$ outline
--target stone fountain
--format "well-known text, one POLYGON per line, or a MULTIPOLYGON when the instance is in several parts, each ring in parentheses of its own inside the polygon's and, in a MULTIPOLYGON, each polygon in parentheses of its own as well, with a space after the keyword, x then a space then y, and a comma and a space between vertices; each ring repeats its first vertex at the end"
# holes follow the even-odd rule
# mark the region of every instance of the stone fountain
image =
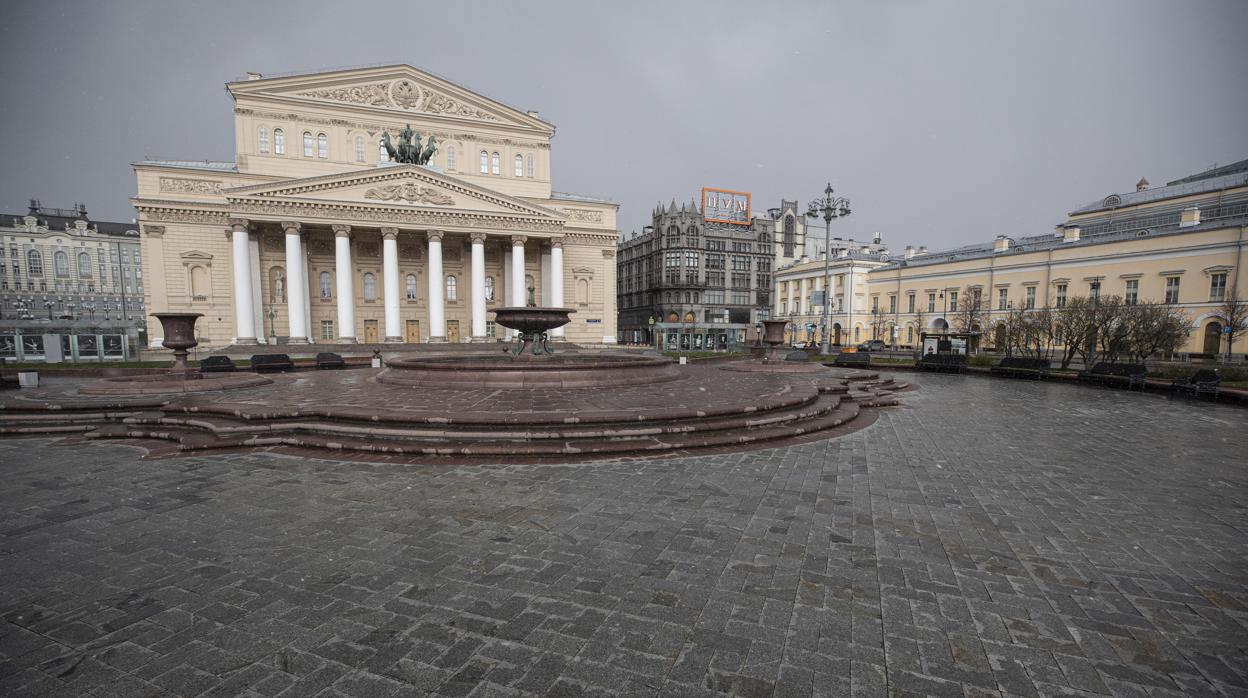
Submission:
POLYGON ((508 307, 495 310, 497 324, 520 333, 515 348, 500 354, 445 354, 421 357, 390 358, 377 380, 383 383, 430 388, 479 388, 502 389, 551 388, 594 388, 639 385, 669 381, 681 376, 672 359, 660 356, 646 356, 625 352, 590 352, 562 351, 556 356, 549 345, 549 331, 568 323, 572 309, 537 307, 508 307))
POLYGON ((197 319, 202 317, 202 313, 155 313, 151 314, 161 322, 164 338, 161 345, 173 351, 174 362, 169 374, 184 379, 198 379, 201 375, 192 369, 187 360, 188 350, 198 345, 194 330, 197 319))
POLYGON ((786 361, 780 354, 780 347, 784 342, 784 332, 787 320, 763 320, 764 330, 762 341, 770 347, 768 354, 760 359, 735 362, 720 366, 722 370, 741 372, 787 373, 826 373, 827 369, 818 364, 811 364, 804 361, 786 361))
POLYGON ((518 334, 517 346, 512 352, 514 356, 521 356, 531 347, 532 356, 549 355, 555 353, 549 346, 549 331, 570 323, 569 315, 576 311, 564 308, 526 307, 505 307, 494 310, 496 323, 506 328, 516 330, 518 334))

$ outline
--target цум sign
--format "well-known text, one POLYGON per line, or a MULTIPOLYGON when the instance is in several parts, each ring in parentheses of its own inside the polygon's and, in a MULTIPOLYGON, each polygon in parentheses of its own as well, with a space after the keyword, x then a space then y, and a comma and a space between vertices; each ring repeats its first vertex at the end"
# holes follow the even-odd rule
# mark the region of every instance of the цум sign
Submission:
POLYGON ((703 187, 702 192, 702 204, 704 221, 744 225, 749 225, 751 217, 751 193, 709 188, 703 187))

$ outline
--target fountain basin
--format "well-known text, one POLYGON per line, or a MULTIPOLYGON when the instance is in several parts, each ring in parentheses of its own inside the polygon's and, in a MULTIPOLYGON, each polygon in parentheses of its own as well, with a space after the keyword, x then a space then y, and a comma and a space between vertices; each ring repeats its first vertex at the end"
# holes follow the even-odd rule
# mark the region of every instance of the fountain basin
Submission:
POLYGON ((681 374, 674 361, 665 357, 632 355, 617 353, 593 354, 562 353, 556 356, 460 355, 439 355, 426 357, 389 359, 377 379, 381 383, 437 388, 476 388, 509 389, 555 388, 564 389, 613 387, 661 383, 679 378, 681 374))

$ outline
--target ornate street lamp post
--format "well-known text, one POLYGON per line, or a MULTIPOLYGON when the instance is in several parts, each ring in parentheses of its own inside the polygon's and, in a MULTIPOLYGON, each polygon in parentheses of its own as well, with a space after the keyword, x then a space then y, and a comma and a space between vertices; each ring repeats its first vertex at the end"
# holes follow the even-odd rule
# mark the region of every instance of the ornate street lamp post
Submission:
MULTIPOLYGON (((830 285, 830 224, 833 219, 851 215, 849 198, 833 196, 834 191, 829 182, 825 188, 823 197, 810 202, 806 215, 813 219, 822 217, 825 221, 825 236, 823 294, 823 330, 821 341, 821 354, 827 355, 830 351, 829 339, 831 290, 830 285)), ((847 294, 849 298, 846 327, 852 326, 853 289, 852 284, 852 249, 851 251, 849 276, 847 284, 847 294)))

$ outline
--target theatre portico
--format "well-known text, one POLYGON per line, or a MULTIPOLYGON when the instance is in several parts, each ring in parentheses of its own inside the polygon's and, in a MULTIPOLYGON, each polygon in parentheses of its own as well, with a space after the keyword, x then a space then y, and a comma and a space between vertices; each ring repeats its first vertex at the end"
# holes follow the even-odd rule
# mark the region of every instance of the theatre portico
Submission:
MULTIPOLYGON (((553 125, 408 65, 268 78, 254 75, 226 86, 235 102, 236 162, 150 160, 134 163, 139 188, 135 199, 150 278, 147 288, 152 312, 201 312, 200 341, 204 349, 234 344, 477 342, 503 338, 488 314, 492 308, 519 305, 567 306, 577 311, 570 326, 554 334, 581 343, 612 343, 615 335, 615 203, 551 191, 549 154, 553 125)), ((161 342, 159 324, 148 323, 153 346, 161 342)))

